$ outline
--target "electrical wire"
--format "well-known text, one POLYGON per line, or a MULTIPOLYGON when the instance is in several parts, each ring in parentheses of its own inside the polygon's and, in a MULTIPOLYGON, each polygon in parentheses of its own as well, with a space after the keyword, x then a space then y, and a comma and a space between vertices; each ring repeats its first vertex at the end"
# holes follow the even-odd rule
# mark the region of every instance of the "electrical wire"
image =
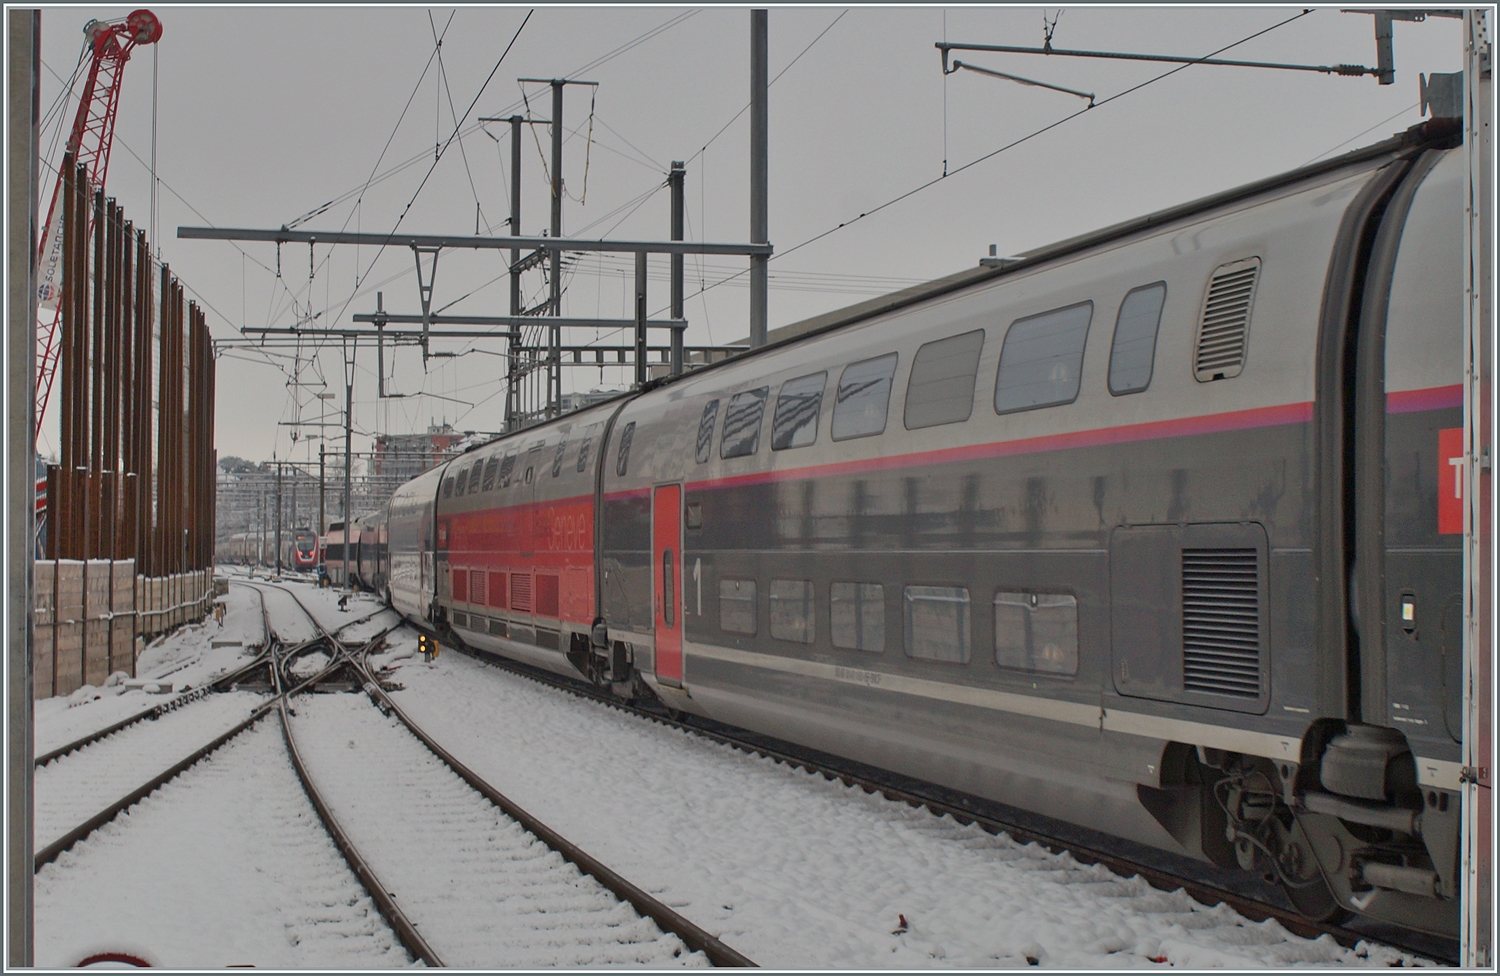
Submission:
MULTIPOLYGON (((939 177, 929 180, 846 221, 840 223, 770 257, 769 261, 776 261, 898 203, 979 164, 1027 142, 1078 117, 1143 89, 1176 73, 1302 18, 1312 13, 1313 9, 1305 9, 1299 13, 1192 61, 1177 66, 1136 85, 1077 110, 969 162, 939 177)), ((747 268, 703 288, 696 295, 748 274, 747 268)))

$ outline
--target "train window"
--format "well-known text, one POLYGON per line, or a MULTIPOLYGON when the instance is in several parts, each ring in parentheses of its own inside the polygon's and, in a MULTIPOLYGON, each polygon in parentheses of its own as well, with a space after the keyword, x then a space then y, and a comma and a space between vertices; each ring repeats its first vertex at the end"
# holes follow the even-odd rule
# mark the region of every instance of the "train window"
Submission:
POLYGON ((883 587, 880 583, 832 582, 830 589, 831 626, 830 634, 833 645, 839 648, 876 652, 883 652, 885 644, 885 611, 883 587))
POLYGON ((616 467, 617 476, 624 477, 628 469, 629 455, 636 423, 632 421, 624 427, 619 444, 616 467))
POLYGON ((1166 291, 1165 282, 1158 282, 1131 290, 1121 304, 1112 342, 1108 384, 1113 396, 1143 391, 1148 387, 1153 373, 1154 353, 1166 291))
POLYGON ((983 329, 923 344, 914 358, 908 382, 903 420, 907 429, 917 429, 967 420, 972 412, 974 388, 978 362, 985 335, 983 329))
POLYGON ((587 466, 592 438, 592 434, 584 438, 580 445, 576 467, 576 472, 583 472, 587 466))
POLYGON ((476 460, 470 470, 468 481, 468 493, 475 493, 479 490, 479 486, 481 477, 481 470, 483 466, 483 461, 476 460))
POLYGON ((769 386, 736 394, 731 400, 726 411, 720 449, 721 459, 753 455, 758 451, 758 441, 765 404, 768 397, 769 386))
POLYGON ((508 488, 511 483, 511 479, 517 459, 517 455, 512 454, 504 457, 498 475, 501 488, 508 488))
POLYGON ((454 490, 454 478, 451 476, 444 478, 442 497, 445 499, 451 498, 454 490))
POLYGON ((811 445, 816 441, 821 400, 827 379, 826 371, 786 381, 779 392, 773 417, 771 445, 773 451, 811 445))
POLYGON ((1078 618, 1076 597, 1070 594, 1011 592, 997 592, 994 599, 995 627, 995 662, 1001 667, 1032 672, 1076 676, 1078 668, 1078 618))
POLYGON ((558 445, 552 466, 551 473, 553 478, 559 477, 562 467, 566 445, 566 441, 564 438, 558 445))
POLYGON ((1072 402, 1078 396, 1085 343, 1092 315, 1093 302, 1085 302, 1019 319, 1012 323, 1002 345, 994 398, 995 413, 1001 414, 1072 402))
POLYGON ((482 491, 489 491, 493 489, 496 479, 500 462, 499 456, 492 456, 485 465, 483 477, 480 487, 482 491))
POLYGON ((905 648, 907 657, 953 663, 968 664, 970 657, 969 621, 970 602, 968 589, 961 587, 925 586, 908 586, 904 588, 905 648))
POLYGON ((701 418, 696 441, 696 459, 698 463, 706 463, 710 458, 713 433, 719 406, 719 399, 715 398, 706 404, 701 418))
POLYGON ((768 598, 771 636, 776 639, 807 644, 813 643, 815 635, 814 600, 814 587, 810 580, 773 580, 769 583, 768 598))
POLYGON ((839 380, 831 428, 832 439, 837 440, 880 434, 885 430, 892 381, 898 360, 897 354, 893 353, 881 357, 850 364, 844 368, 839 380))
POLYGON ((756 582, 752 579, 720 579, 719 584, 719 609, 720 629, 726 632, 752 635, 756 634, 756 582))
POLYGON ((460 468, 455 479, 455 487, 454 496, 462 496, 465 494, 468 481, 468 472, 466 468, 460 468))

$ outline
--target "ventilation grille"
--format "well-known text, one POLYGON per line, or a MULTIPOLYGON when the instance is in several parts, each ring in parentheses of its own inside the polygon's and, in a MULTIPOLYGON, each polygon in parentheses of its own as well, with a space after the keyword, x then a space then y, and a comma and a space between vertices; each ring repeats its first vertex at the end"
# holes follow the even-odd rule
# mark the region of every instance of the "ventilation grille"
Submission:
POLYGON ((477 605, 483 605, 487 603, 487 572, 473 569, 470 573, 469 588, 469 603, 477 605))
POLYGON ((510 579, 511 610, 530 612, 532 608, 532 578, 530 573, 512 573, 510 579))
POLYGON ((1258 551, 1254 548, 1234 549, 1183 549, 1182 558, 1183 689, 1252 698, 1260 696, 1260 608, 1258 551))
POLYGON ((1260 265, 1258 257, 1222 266, 1213 274, 1200 321, 1195 356, 1195 376, 1201 382, 1237 376, 1242 371, 1245 358, 1248 330, 1260 265))

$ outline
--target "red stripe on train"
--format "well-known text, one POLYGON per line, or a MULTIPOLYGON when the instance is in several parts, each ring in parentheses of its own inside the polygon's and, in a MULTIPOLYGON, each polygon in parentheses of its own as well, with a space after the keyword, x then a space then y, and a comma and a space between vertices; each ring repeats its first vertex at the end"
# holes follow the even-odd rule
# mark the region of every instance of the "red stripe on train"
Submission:
POLYGON ((1448 408, 1461 407, 1463 402, 1463 384, 1454 384, 1446 386, 1413 390, 1391 392, 1386 395, 1386 413, 1391 414, 1398 414, 1448 408))

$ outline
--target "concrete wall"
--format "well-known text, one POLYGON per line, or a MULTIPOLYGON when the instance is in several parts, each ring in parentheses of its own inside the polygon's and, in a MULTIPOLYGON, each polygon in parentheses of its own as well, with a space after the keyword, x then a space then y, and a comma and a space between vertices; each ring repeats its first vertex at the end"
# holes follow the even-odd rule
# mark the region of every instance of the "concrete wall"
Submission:
POLYGON ((36 589, 34 655, 35 697, 69 694, 84 684, 100 685, 115 670, 135 674, 137 639, 168 631, 187 622, 201 620, 210 610, 215 590, 210 569, 154 579, 136 575, 134 560, 38 560, 35 565, 36 589))

